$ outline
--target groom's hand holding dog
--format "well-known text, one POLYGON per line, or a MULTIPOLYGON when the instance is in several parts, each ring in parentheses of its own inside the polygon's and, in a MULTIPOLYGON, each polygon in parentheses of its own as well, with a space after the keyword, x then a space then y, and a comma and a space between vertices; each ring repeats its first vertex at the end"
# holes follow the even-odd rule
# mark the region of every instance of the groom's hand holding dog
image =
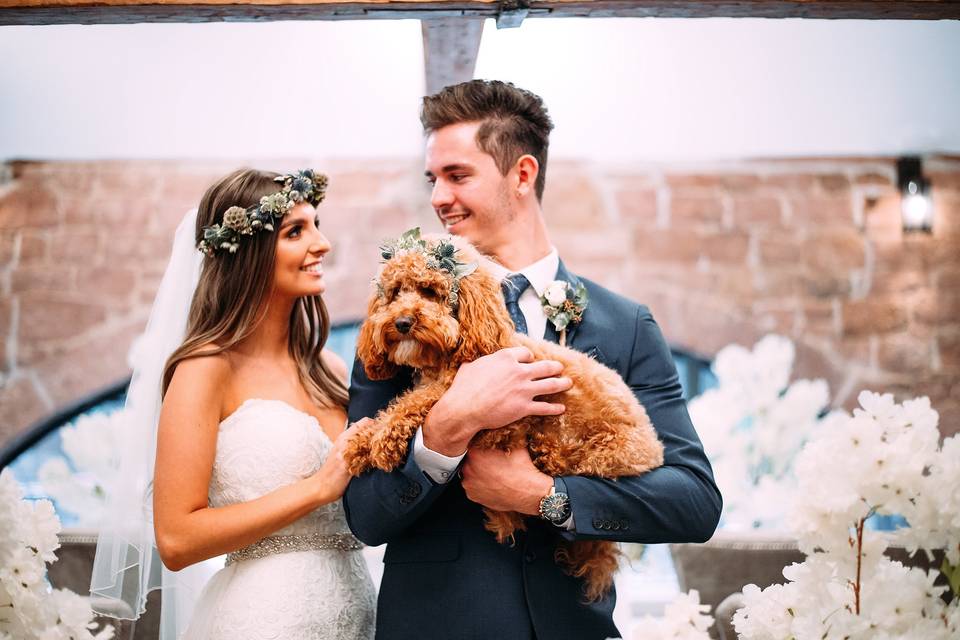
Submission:
POLYGON ((461 471, 463 489, 470 500, 488 508, 498 511, 514 511, 528 515, 538 515, 540 502, 554 485, 554 479, 538 470, 531 459, 528 449, 524 448, 513 449, 507 452, 478 448, 470 450, 461 471))
POLYGON ((424 443, 432 450, 450 456, 462 455, 475 434, 482 430, 499 428, 530 415, 557 415, 565 412, 562 404, 537 401, 537 397, 567 391, 572 385, 570 378, 558 377, 562 372, 562 364, 554 360, 535 361, 531 351, 523 346, 502 349, 460 367, 451 386, 430 412, 423 426, 424 443))
MULTIPOLYGON (((566 391, 573 385, 568 377, 559 377, 563 368, 561 363, 553 360, 535 361, 532 352, 524 346, 504 349, 462 366, 448 391, 433 408, 424 424, 423 431, 424 443, 430 449, 449 456, 459 456, 465 452, 472 437, 481 430, 499 428, 529 415, 559 415, 565 410, 562 404, 539 401, 538 397, 566 391)), ((553 478, 535 468, 527 449, 515 449, 508 453, 491 450, 474 449, 469 452, 461 471, 462 485, 467 496, 472 501, 492 509, 537 515, 540 501, 553 485, 553 478)))

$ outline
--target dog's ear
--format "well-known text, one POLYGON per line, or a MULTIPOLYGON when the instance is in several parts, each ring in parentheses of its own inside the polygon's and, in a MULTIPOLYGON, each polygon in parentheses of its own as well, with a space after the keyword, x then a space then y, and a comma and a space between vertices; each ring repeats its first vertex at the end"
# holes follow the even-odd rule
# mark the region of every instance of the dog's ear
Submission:
POLYGON ((368 305, 367 317, 361 326, 357 340, 357 355, 363 363, 367 377, 371 380, 383 380, 392 378, 397 372, 397 367, 387 359, 387 346, 383 336, 382 315, 378 313, 380 305, 380 296, 376 290, 372 295, 368 305))
POLYGON ((489 273, 482 269, 478 269, 460 280, 458 309, 457 316, 460 327, 460 344, 455 356, 459 362, 468 362, 510 345, 510 339, 515 330, 514 326, 506 310, 499 284, 489 273))

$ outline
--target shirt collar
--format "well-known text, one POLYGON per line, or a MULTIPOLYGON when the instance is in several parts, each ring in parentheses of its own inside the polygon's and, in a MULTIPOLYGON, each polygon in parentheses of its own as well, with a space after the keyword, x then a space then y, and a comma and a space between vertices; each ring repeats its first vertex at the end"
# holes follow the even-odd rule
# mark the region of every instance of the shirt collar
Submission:
POLYGON ((554 281, 559 267, 559 258, 557 249, 551 246, 551 250, 547 255, 533 263, 519 270, 511 271, 497 263, 485 258, 485 265, 493 276, 501 281, 509 275, 515 273, 521 273, 527 278, 539 298, 549 284, 554 281))

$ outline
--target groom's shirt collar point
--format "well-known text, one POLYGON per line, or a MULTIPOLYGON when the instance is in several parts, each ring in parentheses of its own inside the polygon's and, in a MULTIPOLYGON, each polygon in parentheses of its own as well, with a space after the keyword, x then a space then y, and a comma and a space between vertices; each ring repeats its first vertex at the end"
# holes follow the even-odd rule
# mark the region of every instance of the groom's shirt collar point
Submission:
POLYGON ((539 299, 549 284, 555 280, 559 265, 559 256, 556 248, 551 246, 551 250, 547 255, 533 263, 518 270, 511 271, 498 263, 488 259, 484 259, 484 264, 491 274, 499 281, 514 273, 520 273, 526 277, 539 299))

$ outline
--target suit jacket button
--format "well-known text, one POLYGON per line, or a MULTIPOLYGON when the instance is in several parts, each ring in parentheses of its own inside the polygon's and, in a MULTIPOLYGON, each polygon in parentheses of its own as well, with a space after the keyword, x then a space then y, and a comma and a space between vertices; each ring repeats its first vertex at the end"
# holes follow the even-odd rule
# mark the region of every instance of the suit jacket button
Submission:
POLYGON ((620 520, 619 523, 619 529, 625 531, 629 529, 628 522, 625 520, 620 520))
POLYGON ((535 561, 536 559, 536 554, 533 550, 528 550, 524 555, 524 559, 527 563, 531 563, 535 561))
POLYGON ((595 529, 603 529, 603 522, 600 518, 595 518, 592 523, 595 529))
POLYGON ((422 490, 422 486, 418 483, 410 484, 409 491, 411 497, 415 498, 419 496, 422 490))

